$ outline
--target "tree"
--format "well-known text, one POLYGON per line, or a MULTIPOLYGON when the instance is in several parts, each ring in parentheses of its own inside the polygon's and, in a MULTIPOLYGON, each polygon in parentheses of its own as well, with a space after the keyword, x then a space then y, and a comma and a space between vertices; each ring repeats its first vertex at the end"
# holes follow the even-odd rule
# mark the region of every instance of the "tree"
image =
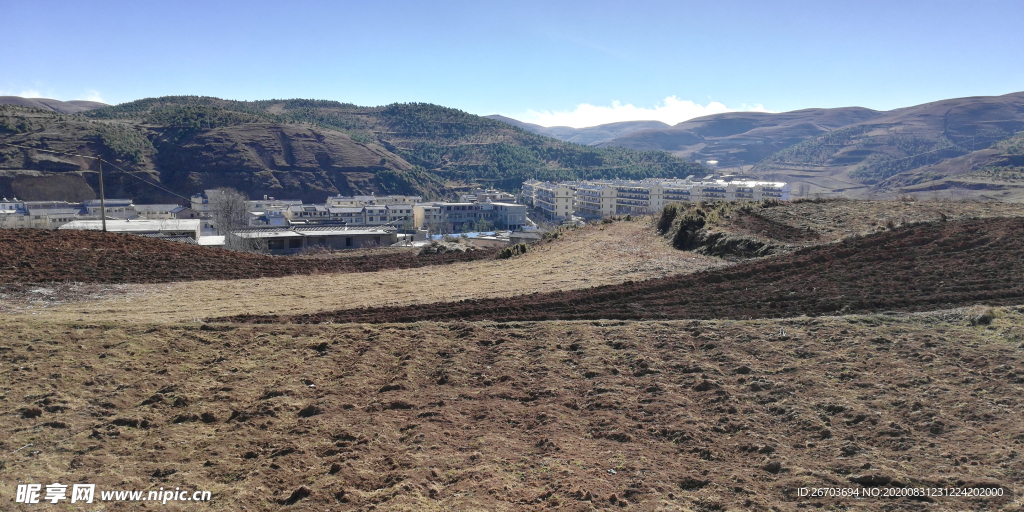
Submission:
POLYGON ((236 232, 240 229, 248 226, 248 198, 242 193, 232 188, 219 188, 208 191, 209 206, 213 221, 218 230, 225 238, 225 248, 231 250, 253 252, 262 252, 262 241, 240 237, 236 232))

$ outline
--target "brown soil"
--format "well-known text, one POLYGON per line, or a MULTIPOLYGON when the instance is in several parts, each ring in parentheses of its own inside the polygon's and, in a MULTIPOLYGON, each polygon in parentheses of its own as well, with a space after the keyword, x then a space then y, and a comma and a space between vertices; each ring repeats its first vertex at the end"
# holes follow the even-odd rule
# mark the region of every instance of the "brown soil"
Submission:
POLYGON ((721 260, 672 249, 643 222, 617 222, 562 233, 553 241, 532 246, 528 254, 503 260, 491 258, 452 264, 356 273, 327 273, 270 278, 105 286, 85 302, 62 299, 75 293, 62 291, 75 283, 50 283, 40 287, 53 290, 52 295, 13 292, 0 302, 0 311, 46 317, 60 322, 87 318, 91 321, 150 322, 196 321, 201 318, 242 314, 299 314, 346 308, 425 304, 469 298, 506 297, 531 293, 576 289, 694 272, 728 264, 721 260))
MULTIPOLYGON (((300 274, 271 278, 141 284, 8 282, 0 297, 0 477, 5 511, 18 483, 96 483, 101 490, 212 490, 211 504, 167 504, 168 510, 425 511, 455 510, 868 511, 1024 510, 1024 425, 1019 414, 1024 383, 1024 306, 1021 289, 1024 219, 997 219, 948 222, 889 229, 878 213, 898 206, 834 202, 787 205, 761 213, 768 225, 810 226, 821 242, 834 242, 843 233, 881 233, 808 249, 792 236, 790 254, 733 264, 672 249, 646 222, 620 222, 567 232, 519 257, 367 272, 300 274), (482 317, 496 298, 534 293, 511 303, 517 312, 491 310, 490 316, 678 315, 679 319, 432 322, 334 325, 203 323, 198 318, 256 313, 292 321, 327 309, 342 322, 363 315, 392 322, 457 313, 482 317), (804 487, 868 490, 995 488, 1003 497, 868 498, 800 497, 804 487), (744 317, 833 311, 844 307, 933 311, 751 320, 744 317), (975 302, 988 305, 941 310, 942 305, 975 302), (682 319, 686 315, 724 316, 709 320, 682 319)), ((68 259, 90 275, 106 272, 100 259, 68 259)), ((143 510, 138 503, 105 503, 89 509, 143 510)), ((1 260, 40 264, 48 254, 26 261, 8 249, 1 260)), ((1002 207, 978 205, 979 216, 994 216, 1002 207)), ((177 263, 210 265, 198 253, 177 263)), ((317 258, 270 258, 316 265, 317 258)), ((51 252, 63 258, 74 250, 57 246, 51 252)), ((129 263, 137 257, 123 247, 119 255, 129 263)))
POLYGON ((507 298, 474 300, 407 307, 357 309, 288 316, 239 315, 221 321, 271 323, 286 321, 303 323, 342 322, 396 322, 470 320, 642 319, 725 318, 737 319, 886 311, 922 311, 981 303, 1010 305, 1024 302, 1024 218, 1003 218, 916 225, 787 254, 706 272, 588 289, 507 298))
POLYGON ((494 249, 418 256, 417 250, 402 250, 383 253, 379 250, 337 258, 309 257, 279 257, 237 252, 129 235, 90 231, 17 229, 0 231, 0 284, 17 283, 73 282, 92 283, 153 283, 215 279, 253 279, 301 274, 368 272, 400 268, 413 268, 495 257, 494 249))
POLYGON ((756 208, 751 215, 738 210, 716 227, 736 235, 746 235, 790 245, 794 248, 837 241, 854 236, 875 233, 903 225, 946 220, 965 220, 977 218, 1008 217, 1024 216, 1024 207, 1019 204, 991 202, 956 201, 866 201, 841 199, 795 201, 765 208, 756 208))
MULTIPOLYGON (((311 492, 288 510, 795 510, 803 507, 850 510, 1020 510, 1019 485, 1024 477, 1024 428, 1018 416, 1024 371, 1024 309, 953 311, 900 318, 884 316, 752 321, 474 323, 393 325, 151 326, 1 320, 6 339, 0 346, 0 400, 7 412, 0 416, 1 479, 11 486, 18 482, 91 482, 103 489, 150 490, 175 487, 213 491, 213 503, 169 510, 279 510, 302 486, 311 492), (906 498, 801 498, 799 487, 873 488, 996 487, 1013 496, 998 499, 934 497, 934 504, 906 498), (970 325, 978 317, 990 317, 989 325, 970 325)), ((135 510, 135 504, 105 504, 105 510, 135 510)))

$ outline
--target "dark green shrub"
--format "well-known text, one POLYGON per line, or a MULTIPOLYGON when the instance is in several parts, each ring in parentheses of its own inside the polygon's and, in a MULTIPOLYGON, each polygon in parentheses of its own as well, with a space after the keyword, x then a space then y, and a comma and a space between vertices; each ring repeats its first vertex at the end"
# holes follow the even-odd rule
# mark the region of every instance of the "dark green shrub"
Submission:
POLYGON ((669 231, 679 211, 679 206, 675 204, 669 204, 664 207, 657 222, 657 227, 658 233, 663 235, 669 231))
POLYGON ((497 254, 497 259, 506 259, 525 254, 529 251, 529 246, 524 243, 520 243, 503 249, 497 254))

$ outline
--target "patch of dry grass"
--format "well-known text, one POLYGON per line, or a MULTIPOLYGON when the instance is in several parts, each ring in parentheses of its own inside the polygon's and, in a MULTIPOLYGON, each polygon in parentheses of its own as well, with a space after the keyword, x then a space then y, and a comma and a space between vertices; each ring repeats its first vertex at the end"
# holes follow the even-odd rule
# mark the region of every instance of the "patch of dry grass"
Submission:
POLYGON ((809 229, 820 236, 818 240, 806 242, 800 245, 834 242, 855 235, 863 235, 896 227, 909 223, 934 222, 944 218, 949 221, 973 218, 1008 217, 1024 216, 1024 206, 1012 203, 965 201, 873 201, 840 199, 836 200, 792 202, 769 208, 757 209, 758 213, 771 222, 800 229, 809 229))
POLYGON ((484 260, 440 266, 361 273, 308 275, 254 280, 203 281, 150 285, 129 285, 111 288, 107 299, 45 307, 45 303, 8 305, 8 311, 61 321, 177 322, 240 314, 297 314, 356 307, 394 306, 497 297, 583 288, 699 271, 728 264, 719 259, 675 250, 653 232, 648 218, 631 222, 616 222, 567 231, 550 243, 535 245, 527 255, 504 260, 484 260))

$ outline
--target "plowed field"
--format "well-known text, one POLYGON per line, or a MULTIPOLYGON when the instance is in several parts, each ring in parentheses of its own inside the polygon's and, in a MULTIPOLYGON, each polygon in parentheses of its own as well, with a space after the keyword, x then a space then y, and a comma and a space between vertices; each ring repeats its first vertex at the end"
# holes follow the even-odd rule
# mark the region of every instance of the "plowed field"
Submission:
POLYGON ((890 232, 848 239, 839 243, 803 249, 793 253, 706 272, 596 288, 525 296, 406 307, 356 309, 292 316, 234 316, 222 321, 319 323, 324 322, 408 322, 424 320, 499 320, 732 318, 737 319, 866 312, 891 310, 908 311, 932 310, 985 302, 991 304, 1024 304, 1024 218, 999 218, 907 226, 890 232))
POLYGON ((780 205, 722 219, 713 229, 766 240, 785 249, 777 256, 734 263, 673 249, 649 220, 600 224, 566 232, 520 256, 452 264, 382 251, 315 258, 254 256, 118 235, 0 230, 0 510, 397 511, 753 511, 830 510, 875 512, 1024 511, 1024 257, 1024 218, 986 218, 1011 206, 829 201, 780 205), (211 491, 211 503, 12 504, 17 484, 95 483, 98 491, 211 491), (808 488, 857 496, 802 494, 808 488), (212 316, 242 323, 203 322, 212 316))
POLYGON ((18 229, 0 231, 0 283, 80 282, 85 283, 150 283, 220 279, 251 279, 306 274, 355 272, 371 272, 390 269, 410 268, 495 257, 495 250, 484 250, 419 256, 415 249, 390 253, 334 258, 310 258, 282 257, 236 252, 130 235, 87 231, 18 229))
POLYGON ((970 326, 967 315, 957 313, 752 321, 429 323, 399 325, 165 325, 13 322, 0 317, 5 339, 0 345, 0 431, 2 510, 399 511, 520 511, 527 510, 758 511, 833 510, 890 512, 1021 510, 1024 358, 1024 315, 1019 308, 1005 308, 987 325, 970 326), (209 490, 212 503, 179 504, 98 503, 91 507, 11 506, 16 483, 95 483, 100 490, 209 490), (916 488, 989 489, 1003 497, 880 497, 916 488), (877 491, 878 497, 800 497, 801 487, 877 491))

